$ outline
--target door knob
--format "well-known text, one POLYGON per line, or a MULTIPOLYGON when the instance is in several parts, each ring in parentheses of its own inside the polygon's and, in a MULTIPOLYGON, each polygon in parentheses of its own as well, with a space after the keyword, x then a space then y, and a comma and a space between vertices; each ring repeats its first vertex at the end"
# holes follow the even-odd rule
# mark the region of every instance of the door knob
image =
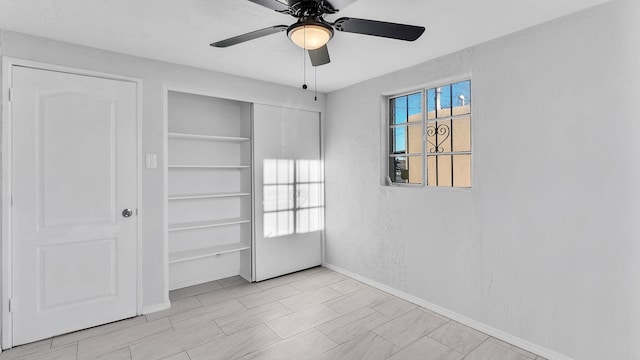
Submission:
POLYGON ((124 209, 122 212, 122 216, 126 218, 130 217, 133 213, 132 209, 124 209))

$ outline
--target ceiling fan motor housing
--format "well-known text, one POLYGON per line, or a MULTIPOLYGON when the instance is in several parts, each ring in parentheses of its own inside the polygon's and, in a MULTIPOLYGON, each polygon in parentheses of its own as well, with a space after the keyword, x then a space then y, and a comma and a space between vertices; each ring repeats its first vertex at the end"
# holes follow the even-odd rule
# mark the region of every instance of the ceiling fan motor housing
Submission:
POLYGON ((293 1, 288 10, 289 14, 300 19, 307 18, 312 18, 321 16, 325 14, 334 14, 338 12, 333 6, 330 2, 322 0, 319 1, 315 0, 303 0, 299 1, 293 1))

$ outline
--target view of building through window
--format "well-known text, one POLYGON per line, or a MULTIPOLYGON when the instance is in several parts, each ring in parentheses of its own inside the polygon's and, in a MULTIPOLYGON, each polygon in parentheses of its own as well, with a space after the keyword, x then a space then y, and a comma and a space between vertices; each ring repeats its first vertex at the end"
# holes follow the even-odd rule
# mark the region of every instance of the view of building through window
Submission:
POLYGON ((389 100, 389 179, 393 183, 451 187, 471 187, 471 81, 467 80, 444 86, 436 87, 405 95, 394 97, 389 100))

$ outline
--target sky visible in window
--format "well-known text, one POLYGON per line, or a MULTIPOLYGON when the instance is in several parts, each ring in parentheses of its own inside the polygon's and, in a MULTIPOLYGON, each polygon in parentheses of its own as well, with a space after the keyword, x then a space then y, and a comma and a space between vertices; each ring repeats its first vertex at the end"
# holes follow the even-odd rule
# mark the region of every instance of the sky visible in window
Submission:
MULTIPOLYGON (((441 109, 447 109, 451 108, 452 98, 453 100, 453 107, 471 104, 471 85, 469 80, 441 87, 441 96, 440 101, 441 105, 441 109)), ((434 88, 427 90, 427 108, 428 112, 432 112, 436 110, 436 92, 437 88, 434 88)))
MULTIPOLYGON (((422 112, 422 103, 421 92, 399 97, 394 99, 394 115, 393 124, 400 124, 407 123, 412 115, 419 114, 422 112)), ((406 152, 406 128, 396 128, 395 135, 394 152, 406 152)), ((415 118, 410 120, 415 121, 415 118)))
MULTIPOLYGON (((471 82, 468 80, 440 87, 441 92, 440 97, 440 108, 443 109, 465 105, 471 104, 471 82)), ((422 96, 420 92, 394 98, 392 103, 394 108, 393 118, 390 124, 403 124, 407 123, 412 115, 418 114, 422 113, 422 96)), ((394 136, 393 153, 405 153, 407 149, 406 145, 406 128, 399 127, 394 130, 394 136)), ((426 95, 427 99, 426 103, 428 112, 432 112, 436 110, 436 92, 438 88, 432 88, 427 90, 426 95)))

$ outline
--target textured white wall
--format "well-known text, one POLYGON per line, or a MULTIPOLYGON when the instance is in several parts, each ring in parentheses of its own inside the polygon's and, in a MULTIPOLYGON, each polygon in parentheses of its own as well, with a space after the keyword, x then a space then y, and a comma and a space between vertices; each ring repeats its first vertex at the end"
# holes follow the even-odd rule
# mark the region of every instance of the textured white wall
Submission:
POLYGON ((215 96, 259 103, 320 111, 324 110, 324 96, 319 94, 317 103, 314 101, 312 92, 215 72, 140 58, 26 35, 8 31, 0 30, 0 55, 59 65, 140 78, 143 80, 142 119, 142 153, 154 153, 158 155, 158 169, 142 169, 142 197, 141 212, 142 218, 143 306, 149 308, 162 304, 165 300, 165 272, 166 260, 163 255, 165 230, 163 222, 166 202, 163 189, 166 163, 163 154, 164 139, 163 96, 163 85, 201 91, 215 96))
POLYGON ((640 359, 640 190, 640 152, 638 107, 640 92, 640 6, 637 1, 617 1, 609 3, 426 63, 328 94, 325 136, 326 174, 326 262, 425 300, 529 342, 576 359, 640 359), (381 134, 385 114, 381 111, 382 94, 417 89, 423 84, 471 72, 473 81, 473 188, 469 190, 382 187, 381 134))

